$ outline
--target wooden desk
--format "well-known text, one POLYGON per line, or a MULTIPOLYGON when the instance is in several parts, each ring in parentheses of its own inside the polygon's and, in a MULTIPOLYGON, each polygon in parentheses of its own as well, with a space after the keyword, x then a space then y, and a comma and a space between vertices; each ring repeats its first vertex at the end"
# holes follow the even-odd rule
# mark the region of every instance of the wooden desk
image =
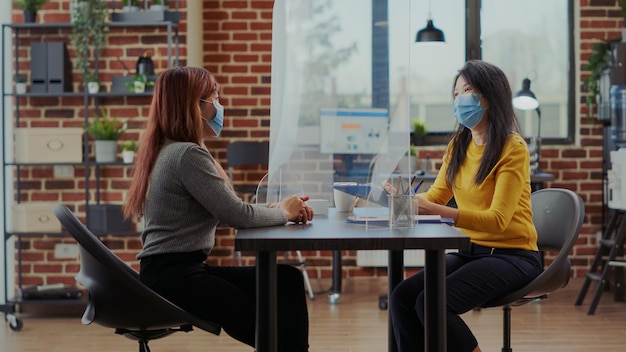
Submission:
MULTIPOLYGON (((403 279, 403 249, 425 249, 425 316, 425 347, 428 352, 446 351, 445 290, 445 249, 469 247, 469 237, 452 227, 444 224, 419 224, 413 229, 391 230, 387 228, 367 228, 361 224, 346 223, 346 213, 338 213, 331 208, 328 216, 316 216, 312 223, 304 225, 290 224, 283 226, 248 229, 239 229, 235 238, 235 251, 256 251, 257 287, 256 348, 257 352, 277 352, 276 281, 276 251, 301 250, 389 250, 389 292, 403 279)), ((398 350, 389 322, 389 352, 398 350)))

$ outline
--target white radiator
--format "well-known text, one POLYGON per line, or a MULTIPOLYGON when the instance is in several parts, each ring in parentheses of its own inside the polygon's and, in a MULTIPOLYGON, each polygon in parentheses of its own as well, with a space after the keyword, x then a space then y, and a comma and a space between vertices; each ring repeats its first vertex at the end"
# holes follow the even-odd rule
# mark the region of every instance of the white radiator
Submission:
MULTIPOLYGON (((388 267, 388 250, 357 250, 357 266, 366 267, 388 267)), ((404 267, 424 267, 424 250, 404 250, 404 267)), ((446 253, 450 252, 454 252, 457 250, 446 250, 446 253)))
MULTIPOLYGON (((357 250, 357 266, 366 267, 388 267, 388 250, 357 250)), ((424 250, 404 250, 404 267, 424 267, 424 250)))

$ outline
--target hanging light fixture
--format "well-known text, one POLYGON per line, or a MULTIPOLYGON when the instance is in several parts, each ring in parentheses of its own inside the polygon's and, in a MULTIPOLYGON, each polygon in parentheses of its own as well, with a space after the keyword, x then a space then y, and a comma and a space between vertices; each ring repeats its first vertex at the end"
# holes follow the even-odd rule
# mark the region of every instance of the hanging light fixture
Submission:
POLYGON ((439 29, 434 26, 431 14, 431 3, 429 0, 429 15, 426 27, 418 31, 416 37, 416 42, 445 42, 445 37, 443 31, 439 29))

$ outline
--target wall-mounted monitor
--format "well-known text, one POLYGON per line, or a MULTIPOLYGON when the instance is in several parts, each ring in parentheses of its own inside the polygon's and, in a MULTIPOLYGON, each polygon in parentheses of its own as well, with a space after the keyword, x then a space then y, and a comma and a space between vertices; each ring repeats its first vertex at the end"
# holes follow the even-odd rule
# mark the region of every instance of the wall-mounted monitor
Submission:
POLYGON ((386 151, 387 140, 387 136, 389 125, 389 117, 387 109, 372 108, 356 108, 352 109, 338 108, 320 109, 320 152, 328 154, 376 154, 386 151))

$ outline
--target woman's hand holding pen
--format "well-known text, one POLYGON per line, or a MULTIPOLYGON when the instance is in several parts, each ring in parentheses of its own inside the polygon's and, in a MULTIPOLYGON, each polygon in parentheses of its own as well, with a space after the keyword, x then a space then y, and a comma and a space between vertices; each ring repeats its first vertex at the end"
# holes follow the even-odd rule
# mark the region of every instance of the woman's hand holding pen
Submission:
POLYGON ((310 198, 308 196, 300 197, 294 195, 288 197, 279 203, 282 210, 287 214, 288 220, 297 223, 306 223, 312 220, 314 215, 312 208, 306 205, 306 201, 310 198))

